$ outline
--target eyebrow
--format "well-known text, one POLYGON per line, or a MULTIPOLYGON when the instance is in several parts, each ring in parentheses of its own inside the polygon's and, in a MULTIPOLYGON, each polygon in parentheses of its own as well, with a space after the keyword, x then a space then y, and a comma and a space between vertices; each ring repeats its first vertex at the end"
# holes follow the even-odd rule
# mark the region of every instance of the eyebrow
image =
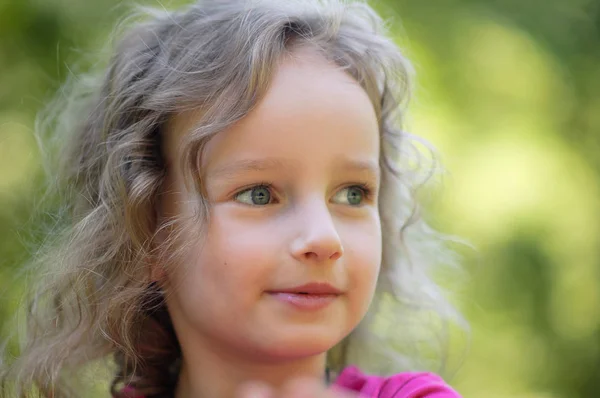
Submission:
POLYGON ((349 157, 342 157, 337 159, 335 163, 335 170, 341 170, 362 173, 364 173, 374 177, 379 177, 380 171, 379 163, 366 160, 359 160, 353 159, 349 157))
POLYGON ((259 159, 242 159, 231 162, 216 168, 210 172, 210 176, 218 178, 225 178, 234 176, 241 173, 266 171, 276 169, 285 169, 291 167, 290 163, 281 158, 263 158, 259 159))
MULTIPOLYGON (((293 169, 299 166, 294 162, 282 158, 271 157, 267 158, 255 159, 242 159, 231 162, 218 167, 210 172, 211 177, 218 178, 230 178, 236 175, 251 172, 262 172, 272 170, 278 170, 293 169)), ((334 164, 334 170, 339 171, 346 171, 364 173, 377 178, 380 173, 380 168, 377 162, 365 160, 356 160, 346 156, 337 158, 334 164)))

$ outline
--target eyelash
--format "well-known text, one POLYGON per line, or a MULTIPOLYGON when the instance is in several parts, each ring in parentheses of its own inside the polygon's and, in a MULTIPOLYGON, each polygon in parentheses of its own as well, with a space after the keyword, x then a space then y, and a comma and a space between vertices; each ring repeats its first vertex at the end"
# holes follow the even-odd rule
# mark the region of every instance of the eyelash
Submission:
POLYGON ((364 198, 367 200, 371 200, 374 190, 370 185, 371 184, 363 183, 357 183, 343 187, 346 188, 353 187, 357 187, 361 189, 363 192, 364 198))
MULTIPOLYGON (((374 189, 371 184, 365 183, 353 183, 339 188, 342 189, 353 187, 357 187, 362 190, 364 197, 365 201, 371 201, 373 197, 374 189)), ((273 183, 269 182, 263 181, 244 188, 236 192, 233 196, 235 197, 243 192, 253 188, 262 187, 267 188, 273 195, 273 183)))

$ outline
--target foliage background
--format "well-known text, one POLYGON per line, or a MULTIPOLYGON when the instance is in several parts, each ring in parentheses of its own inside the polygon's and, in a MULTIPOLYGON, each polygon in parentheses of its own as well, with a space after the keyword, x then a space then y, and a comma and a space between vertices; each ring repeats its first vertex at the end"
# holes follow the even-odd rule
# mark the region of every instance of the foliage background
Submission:
MULTIPOLYGON (((452 384, 467 398, 588 398, 600 395, 600 54, 600 1, 592 0, 381 0, 374 3, 384 16, 392 18, 392 29, 418 71, 418 87, 409 122, 410 130, 434 143, 450 173, 445 179, 443 194, 432 208, 436 221, 445 231, 465 237, 477 247, 477 255, 468 255, 465 265, 471 276, 460 303, 472 326, 471 350, 452 384)), ((22 264, 42 236, 31 216, 43 180, 40 156, 33 134, 35 116, 69 74, 71 64, 85 70, 98 49, 104 45, 114 23, 128 8, 116 0, 1 0, 0 13, 0 337, 6 337, 23 290, 22 264)), ((169 7, 184 1, 141 2, 169 7)))

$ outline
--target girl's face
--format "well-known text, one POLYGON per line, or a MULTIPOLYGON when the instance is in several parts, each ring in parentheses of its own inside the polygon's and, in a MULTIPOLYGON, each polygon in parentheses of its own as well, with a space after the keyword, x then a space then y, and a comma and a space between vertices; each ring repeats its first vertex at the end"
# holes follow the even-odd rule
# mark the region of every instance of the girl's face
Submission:
MULTIPOLYGON (((217 135, 208 143, 202 165, 202 173, 211 213, 206 237, 184 236, 192 244, 184 258, 184 264, 167 272, 166 283, 171 289, 167 302, 185 356, 187 347, 207 347, 257 360, 268 361, 298 358, 321 354, 334 346, 356 326, 366 313, 373 295, 381 261, 381 231, 377 200, 379 185, 379 136, 377 119, 367 94, 352 78, 309 50, 301 50, 282 62, 266 96, 252 112, 232 128, 217 135)), ((167 215, 191 215, 193 194, 187 191, 180 171, 171 170, 167 180, 163 212, 167 215)), ((183 135, 197 122, 200 115, 191 113, 176 116, 170 125, 166 140, 166 156, 173 158, 183 135)))

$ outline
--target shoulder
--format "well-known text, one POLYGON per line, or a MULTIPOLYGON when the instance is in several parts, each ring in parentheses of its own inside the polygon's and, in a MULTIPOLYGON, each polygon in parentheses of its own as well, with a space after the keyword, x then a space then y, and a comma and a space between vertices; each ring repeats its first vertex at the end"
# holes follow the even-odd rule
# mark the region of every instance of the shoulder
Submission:
POLYGON ((431 373, 419 373, 415 372, 401 373, 389 377, 373 376, 364 374, 357 367, 351 366, 343 370, 335 381, 335 386, 357 392, 362 396, 366 397, 389 398, 460 398, 459 394, 443 381, 441 377, 431 373))

